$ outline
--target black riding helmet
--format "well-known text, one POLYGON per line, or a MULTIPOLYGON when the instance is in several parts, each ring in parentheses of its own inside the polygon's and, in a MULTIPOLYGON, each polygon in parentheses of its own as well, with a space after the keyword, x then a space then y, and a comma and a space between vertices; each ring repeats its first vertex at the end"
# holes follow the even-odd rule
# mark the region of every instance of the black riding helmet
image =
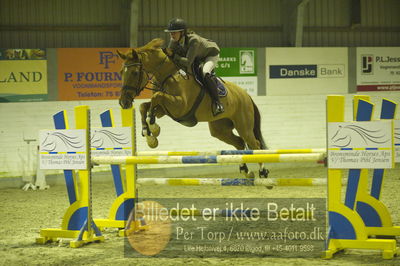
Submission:
POLYGON ((168 24, 168 28, 163 31, 165 32, 171 32, 186 31, 187 27, 186 23, 183 19, 179 18, 175 18, 171 20, 170 20, 168 24))

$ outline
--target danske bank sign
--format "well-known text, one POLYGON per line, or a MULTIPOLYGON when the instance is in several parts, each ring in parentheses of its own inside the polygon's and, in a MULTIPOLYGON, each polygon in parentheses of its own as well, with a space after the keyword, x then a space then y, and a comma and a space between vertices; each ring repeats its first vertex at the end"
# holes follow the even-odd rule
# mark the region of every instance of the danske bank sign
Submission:
POLYGON ((345 77, 344 72, 345 68, 344 65, 334 64, 326 64, 324 65, 270 65, 269 70, 270 78, 280 79, 293 78, 322 78, 326 77, 328 78, 332 78, 345 77))

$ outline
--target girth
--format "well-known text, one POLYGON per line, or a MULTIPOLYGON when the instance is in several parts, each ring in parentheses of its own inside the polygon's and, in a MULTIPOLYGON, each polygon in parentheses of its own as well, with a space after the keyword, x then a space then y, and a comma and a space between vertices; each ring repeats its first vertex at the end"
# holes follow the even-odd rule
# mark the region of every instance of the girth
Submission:
POLYGON ((195 126, 198 122, 195 116, 195 113, 200 104, 204 97, 205 93, 205 89, 200 86, 200 91, 192 107, 189 111, 188 113, 183 116, 178 118, 174 118, 171 116, 172 119, 187 127, 191 127, 195 126))

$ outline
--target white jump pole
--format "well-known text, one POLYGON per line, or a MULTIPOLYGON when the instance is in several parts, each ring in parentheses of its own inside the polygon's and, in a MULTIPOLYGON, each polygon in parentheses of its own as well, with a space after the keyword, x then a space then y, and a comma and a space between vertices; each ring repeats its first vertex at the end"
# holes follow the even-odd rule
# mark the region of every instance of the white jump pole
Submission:
POLYGON ((236 163, 262 163, 307 162, 314 162, 323 159, 325 155, 318 153, 311 153, 307 154, 269 154, 247 155, 228 155, 206 156, 114 156, 116 157, 107 156, 92 157, 92 163, 97 165, 102 164, 213 164, 236 163))

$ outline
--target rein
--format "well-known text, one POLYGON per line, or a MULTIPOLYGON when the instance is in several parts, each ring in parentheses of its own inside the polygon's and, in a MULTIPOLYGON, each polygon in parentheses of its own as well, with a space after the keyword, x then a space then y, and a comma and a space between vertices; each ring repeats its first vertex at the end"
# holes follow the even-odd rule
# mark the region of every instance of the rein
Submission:
MULTIPOLYGON (((163 87, 165 83, 172 75, 167 76, 161 83, 161 85, 159 82, 151 80, 153 79, 155 75, 154 75, 150 78, 148 78, 148 82, 153 85, 159 88, 157 89, 145 87, 144 89, 148 89, 148 90, 165 92, 165 88, 164 90, 163 87)), ((164 52, 164 54, 165 56, 161 64, 159 64, 157 68, 156 68, 154 72, 159 72, 159 71, 166 61, 168 57, 164 52)), ((148 73, 147 76, 149 77, 148 73)))

